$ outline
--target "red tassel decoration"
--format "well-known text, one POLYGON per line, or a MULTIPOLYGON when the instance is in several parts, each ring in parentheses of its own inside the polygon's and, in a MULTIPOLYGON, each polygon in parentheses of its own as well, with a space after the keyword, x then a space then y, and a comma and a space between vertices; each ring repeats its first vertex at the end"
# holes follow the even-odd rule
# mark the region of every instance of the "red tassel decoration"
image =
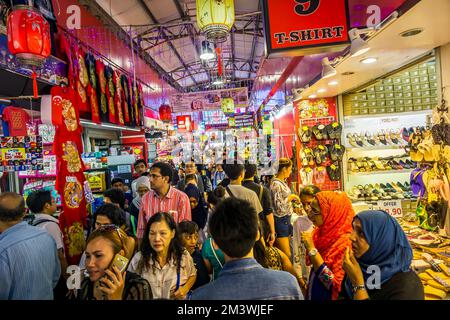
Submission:
POLYGON ((216 50, 218 62, 218 75, 219 77, 222 76, 223 70, 222 63, 221 52, 221 48, 219 47, 217 47, 216 50))
POLYGON ((38 98, 38 90, 37 79, 37 75, 34 68, 33 67, 33 71, 31 77, 32 75, 33 83, 33 96, 34 98, 38 98))

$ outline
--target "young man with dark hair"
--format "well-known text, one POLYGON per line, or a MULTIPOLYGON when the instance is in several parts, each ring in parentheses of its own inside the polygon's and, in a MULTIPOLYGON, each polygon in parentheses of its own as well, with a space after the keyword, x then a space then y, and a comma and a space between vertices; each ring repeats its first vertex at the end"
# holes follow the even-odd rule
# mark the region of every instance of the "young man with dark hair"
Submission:
POLYGON ((33 218, 30 224, 38 227, 49 233, 54 239, 56 244, 58 257, 60 262, 62 276, 58 285, 58 290, 55 291, 55 296, 58 296, 58 299, 65 297, 66 287, 64 277, 66 275, 67 263, 64 251, 64 246, 63 235, 60 228, 58 219, 52 216, 57 212, 57 206, 55 201, 51 194, 51 192, 47 190, 42 189, 32 192, 27 198, 26 203, 28 207, 33 215, 33 218))
POLYGON ((25 212, 25 203, 22 197, 15 193, 5 192, 0 194, 0 300, 52 300, 54 296, 53 290, 57 284, 61 274, 61 268, 54 239, 45 231, 39 228, 31 226, 23 219, 25 212))
POLYGON ((124 189, 125 184, 123 179, 118 177, 111 179, 111 187, 114 188, 120 189, 125 192, 123 189, 124 189))
POLYGON ((124 192, 120 189, 116 188, 112 188, 107 190, 106 190, 103 195, 104 199, 104 203, 111 204, 112 204, 121 209, 123 215, 126 222, 127 230, 133 230, 132 226, 133 222, 135 224, 137 223, 135 221, 131 221, 132 218, 130 213, 129 212, 125 210, 125 200, 126 200, 124 192))
POLYGON ((178 223, 184 220, 192 221, 190 204, 188 196, 183 192, 171 186, 171 182, 173 177, 173 172, 172 168, 169 164, 162 162, 157 162, 152 165, 149 177, 150 178, 151 190, 145 194, 142 198, 138 221, 137 234, 138 240, 143 238, 147 222, 151 216, 159 212, 167 212, 171 214, 177 223, 178 223))
POLYGON ((233 197, 244 200, 249 201, 258 214, 263 213, 263 209, 257 195, 251 190, 242 186, 242 182, 244 179, 245 173, 245 169, 243 165, 239 164, 224 164, 223 168, 230 181, 229 185, 226 188, 227 193, 226 197, 233 197))
POLYGON ((245 175, 243 181, 241 185, 253 191, 257 194, 259 200, 263 208, 263 212, 260 215, 260 220, 262 224, 263 222, 265 229, 270 231, 268 238, 269 239, 265 239, 271 247, 275 241, 275 231, 273 211, 271 195, 270 190, 267 188, 254 182, 255 177, 257 172, 257 166, 254 164, 245 164, 245 175))
POLYGON ((209 274, 200 251, 198 248, 199 231, 199 227, 195 222, 191 221, 183 221, 178 224, 177 233, 179 237, 181 243, 191 255, 197 270, 197 277, 195 282, 191 290, 193 290, 208 283, 210 280, 209 274))
POLYGON ((258 236, 258 216, 252 205, 247 201, 235 198, 228 198, 221 202, 216 208, 209 221, 209 229, 214 241, 224 254, 225 258, 225 263, 219 277, 214 281, 194 291, 191 298, 193 300, 253 300, 268 299, 291 300, 302 300, 303 296, 296 278, 288 272, 266 269, 259 265, 253 257, 253 247, 258 236))
POLYGON ((132 198, 136 197, 137 196, 137 192, 136 179, 144 175, 148 174, 148 168, 147 164, 144 159, 138 159, 140 160, 136 160, 133 166, 134 168, 135 174, 134 179, 131 184, 132 198))

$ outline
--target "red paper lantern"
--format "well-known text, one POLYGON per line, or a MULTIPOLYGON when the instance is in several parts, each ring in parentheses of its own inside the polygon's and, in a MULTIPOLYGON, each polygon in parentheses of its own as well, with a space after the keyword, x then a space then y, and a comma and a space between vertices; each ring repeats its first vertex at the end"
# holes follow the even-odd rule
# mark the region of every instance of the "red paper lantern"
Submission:
POLYGON ((166 104, 162 104, 159 109, 159 116, 161 121, 166 122, 171 122, 172 118, 171 112, 171 108, 170 106, 166 104))
POLYGON ((8 48, 11 53, 17 56, 17 59, 22 63, 33 66, 41 66, 44 62, 51 52, 51 41, 49 24, 41 14, 32 7, 28 6, 20 5, 12 8, 12 10, 8 17, 7 22, 8 48))

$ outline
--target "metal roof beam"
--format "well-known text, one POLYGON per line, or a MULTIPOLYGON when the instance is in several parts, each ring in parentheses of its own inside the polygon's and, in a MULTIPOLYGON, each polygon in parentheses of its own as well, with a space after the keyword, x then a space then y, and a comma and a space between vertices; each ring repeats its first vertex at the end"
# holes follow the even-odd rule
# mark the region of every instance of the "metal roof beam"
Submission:
MULTIPOLYGON (((158 21, 146 4, 143 0, 138 0, 139 3, 146 13, 153 21, 155 23, 159 23, 158 21)), ((169 41, 168 44, 171 49, 182 65, 187 68, 187 66, 183 59, 179 53, 176 49, 171 41, 169 41)), ((197 85, 197 83, 194 77, 192 75, 191 78, 196 85, 197 85)), ((161 30, 164 37, 166 34, 164 30, 161 30)), ((189 74, 189 69, 188 72, 189 74)))
MULTIPOLYGON (((256 51, 257 37, 257 33, 256 28, 259 27, 260 19, 260 15, 256 15, 258 16, 255 16, 255 27, 254 25, 255 31, 254 36, 253 38, 251 52, 250 56, 249 65, 248 77, 250 77, 253 70, 253 66, 256 56, 256 51)), ((258 3, 258 4, 258 12, 260 9, 261 2, 258 3)))
MULTIPOLYGON (((192 23, 189 25, 185 25, 192 43, 196 50, 197 54, 201 53, 201 47, 199 47, 195 40, 195 29, 192 23)), ((178 12, 181 17, 183 21, 191 21, 191 18, 184 11, 179 1, 180 0, 173 0, 178 12)), ((211 81, 211 76, 209 72, 208 73, 205 67, 205 70, 208 76, 209 81, 211 81)))

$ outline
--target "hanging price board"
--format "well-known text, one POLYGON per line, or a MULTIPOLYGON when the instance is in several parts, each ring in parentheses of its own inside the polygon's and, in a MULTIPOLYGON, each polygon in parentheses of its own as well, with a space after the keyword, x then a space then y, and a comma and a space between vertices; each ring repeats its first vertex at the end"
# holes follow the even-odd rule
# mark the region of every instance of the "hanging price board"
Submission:
POLYGON ((396 217, 403 217, 402 204, 401 200, 382 200, 377 202, 377 206, 378 206, 380 210, 383 210, 390 214, 391 216, 396 217))

